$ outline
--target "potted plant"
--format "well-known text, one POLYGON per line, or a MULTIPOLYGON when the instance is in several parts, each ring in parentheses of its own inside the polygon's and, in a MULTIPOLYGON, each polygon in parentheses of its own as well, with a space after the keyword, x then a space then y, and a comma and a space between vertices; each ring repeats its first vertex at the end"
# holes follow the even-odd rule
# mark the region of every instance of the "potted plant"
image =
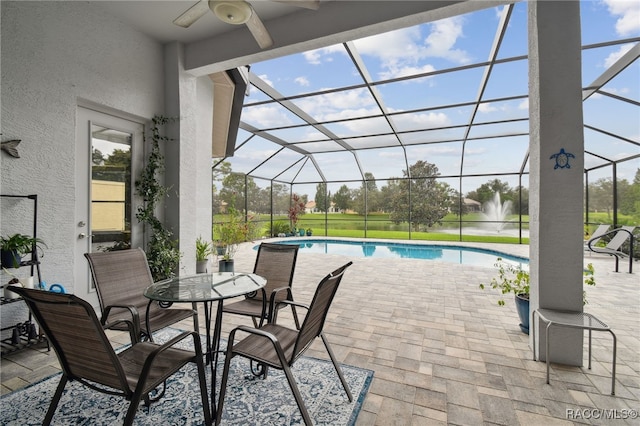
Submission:
MULTIPOLYGON (((525 334, 529 334, 529 307, 530 285, 530 276, 528 271, 523 269, 519 266, 509 263, 498 257, 494 266, 497 268, 498 276, 493 278, 488 285, 492 288, 500 290, 502 294, 514 293, 516 308, 519 316, 520 322, 519 326, 525 334)), ((595 285, 594 270, 593 264, 589 263, 586 267, 583 273, 584 277, 584 283, 588 285, 595 285)), ((503 298, 498 299, 498 305, 504 306, 505 302, 503 298)), ((586 296, 586 292, 583 292, 583 304, 587 303, 586 296)), ((482 283, 478 286, 483 290, 487 287, 482 283)))
POLYGON ((214 236, 218 244, 225 247, 224 253, 219 257, 219 272, 233 272, 233 260, 238 244, 247 241, 252 238, 255 231, 255 226, 250 216, 245 222, 243 215, 233 205, 232 201, 228 207, 228 214, 226 220, 217 223, 214 227, 214 236))
POLYGON ((307 228, 306 231, 306 235, 308 236, 312 236, 312 232, 313 232, 311 228, 307 228))
POLYGON ((18 233, 9 236, 1 237, 0 242, 1 262, 2 266, 9 268, 18 268, 22 260, 22 256, 31 252, 35 249, 41 249, 48 246, 39 238, 35 238, 28 235, 18 233))
POLYGON ((209 260, 209 256, 213 254, 214 250, 212 242, 206 241, 201 237, 196 238, 196 273, 206 273, 209 260))

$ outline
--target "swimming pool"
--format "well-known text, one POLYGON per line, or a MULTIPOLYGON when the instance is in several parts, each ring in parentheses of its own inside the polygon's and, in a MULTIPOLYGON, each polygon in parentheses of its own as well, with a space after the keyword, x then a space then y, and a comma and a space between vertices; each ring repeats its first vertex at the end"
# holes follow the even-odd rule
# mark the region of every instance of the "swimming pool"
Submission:
POLYGON ((528 270, 529 259, 493 250, 470 247, 450 245, 401 243, 378 241, 355 241, 306 238, 304 239, 294 239, 278 241, 277 244, 288 244, 299 245, 302 251, 308 253, 319 253, 341 255, 353 257, 392 258, 404 258, 440 261, 460 264, 493 267, 497 257, 528 270))

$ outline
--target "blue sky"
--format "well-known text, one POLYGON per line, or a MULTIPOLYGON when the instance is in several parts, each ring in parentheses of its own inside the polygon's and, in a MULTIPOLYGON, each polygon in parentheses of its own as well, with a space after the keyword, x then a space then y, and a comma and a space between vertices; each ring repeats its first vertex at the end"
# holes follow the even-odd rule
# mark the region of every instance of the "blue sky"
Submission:
MULTIPOLYGON (((440 71, 482 62, 488 59, 503 7, 497 7, 353 41, 373 82, 425 72, 440 71)), ((446 105, 476 101, 484 68, 471 69, 377 86, 387 112, 394 113, 393 123, 399 131, 467 124, 472 110, 471 106, 441 107, 446 105), (400 114, 418 108, 433 108, 419 113, 400 114)), ((251 70, 284 96, 291 96, 364 83, 343 46, 337 45, 251 65, 251 70)), ((324 125, 351 146, 377 146, 388 141, 388 136, 364 137, 368 135, 391 132, 389 125, 382 117, 357 119, 381 112, 374 98, 367 89, 355 89, 294 99, 293 103, 318 121, 351 119, 324 125)), ((360 178, 358 165, 350 153, 323 153, 338 146, 291 113, 272 103, 244 108, 242 120, 260 129, 299 124, 298 128, 269 131, 272 135, 290 142, 308 141, 300 146, 312 152, 327 180, 360 178)), ((640 1, 601 0, 581 2, 581 12, 583 45, 640 37, 640 1)), ((463 174, 518 172, 528 147, 528 135, 468 141, 465 150, 463 174)), ((405 134, 402 138, 406 145, 410 164, 421 159, 437 164, 443 176, 460 174, 463 128, 405 134), (453 142, 413 145, 419 142, 442 140, 453 142)), ((640 108, 596 93, 584 103, 584 119, 586 123, 636 142, 640 141, 640 108)), ((482 99, 492 99, 509 96, 527 96, 528 84, 526 59, 495 65, 482 99)), ((300 182, 321 180, 312 163, 293 152, 282 152, 255 171, 256 175, 300 182)), ((400 177, 406 166, 401 148, 384 148, 358 152, 360 164, 364 172, 373 172, 376 178, 400 177)), ((498 58, 527 55, 527 3, 522 1, 515 6, 498 58)), ((588 85, 633 46, 636 42, 583 51, 583 86, 588 85)), ((231 161, 234 171, 248 172, 278 151, 279 146, 255 136, 237 151, 231 161)), ((485 102, 479 106, 475 122, 528 118, 528 100, 520 98, 501 102, 485 102)), ((640 153, 640 147, 587 129, 585 133, 585 148, 613 159, 640 153)), ((637 59, 631 66, 603 88, 607 91, 640 103, 640 65, 637 59)), ((527 132, 528 124, 524 122, 474 127, 468 137, 527 132)), ((632 180, 640 160, 632 160, 618 167, 618 177, 632 180)), ((253 87, 244 104, 270 99, 253 87)), ((473 189, 488 178, 473 178, 463 182, 463 193, 473 189)), ((603 162, 597 157, 586 155, 585 162, 588 168, 603 162)), ((245 141, 251 134, 240 130, 239 141, 245 141)), ((610 167, 595 174, 610 177, 610 167)), ((518 184, 516 178, 504 178, 513 185, 518 184)))

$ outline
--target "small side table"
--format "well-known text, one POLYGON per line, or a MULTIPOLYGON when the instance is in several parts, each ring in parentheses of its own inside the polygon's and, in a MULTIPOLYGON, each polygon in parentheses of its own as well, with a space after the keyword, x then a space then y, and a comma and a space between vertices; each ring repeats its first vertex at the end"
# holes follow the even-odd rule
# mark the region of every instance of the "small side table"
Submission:
POLYGON ((550 355, 549 340, 549 330, 552 325, 561 327, 576 328, 589 331, 588 357, 588 369, 591 369, 591 353, 592 331, 606 331, 612 334, 613 340, 612 386, 611 391, 611 395, 615 395, 616 348, 617 344, 616 336, 609 326, 594 316, 588 313, 572 311, 563 311, 548 309, 538 309, 533 311, 532 316, 533 360, 536 361, 536 322, 535 320, 536 312, 542 321, 547 323, 546 330, 546 383, 549 384, 550 355))

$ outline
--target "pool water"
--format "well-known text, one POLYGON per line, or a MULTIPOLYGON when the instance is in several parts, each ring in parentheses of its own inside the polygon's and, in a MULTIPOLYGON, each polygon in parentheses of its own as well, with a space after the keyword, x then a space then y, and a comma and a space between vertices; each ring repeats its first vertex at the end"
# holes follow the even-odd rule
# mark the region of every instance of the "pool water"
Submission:
POLYGON ((448 245, 399 243, 378 241, 353 241, 304 238, 279 241, 278 244, 288 244, 299 245, 301 251, 308 253, 317 253, 341 255, 352 257, 397 258, 404 258, 430 260, 477 266, 493 267, 498 257, 524 269, 528 269, 529 260, 526 258, 488 249, 448 245))

